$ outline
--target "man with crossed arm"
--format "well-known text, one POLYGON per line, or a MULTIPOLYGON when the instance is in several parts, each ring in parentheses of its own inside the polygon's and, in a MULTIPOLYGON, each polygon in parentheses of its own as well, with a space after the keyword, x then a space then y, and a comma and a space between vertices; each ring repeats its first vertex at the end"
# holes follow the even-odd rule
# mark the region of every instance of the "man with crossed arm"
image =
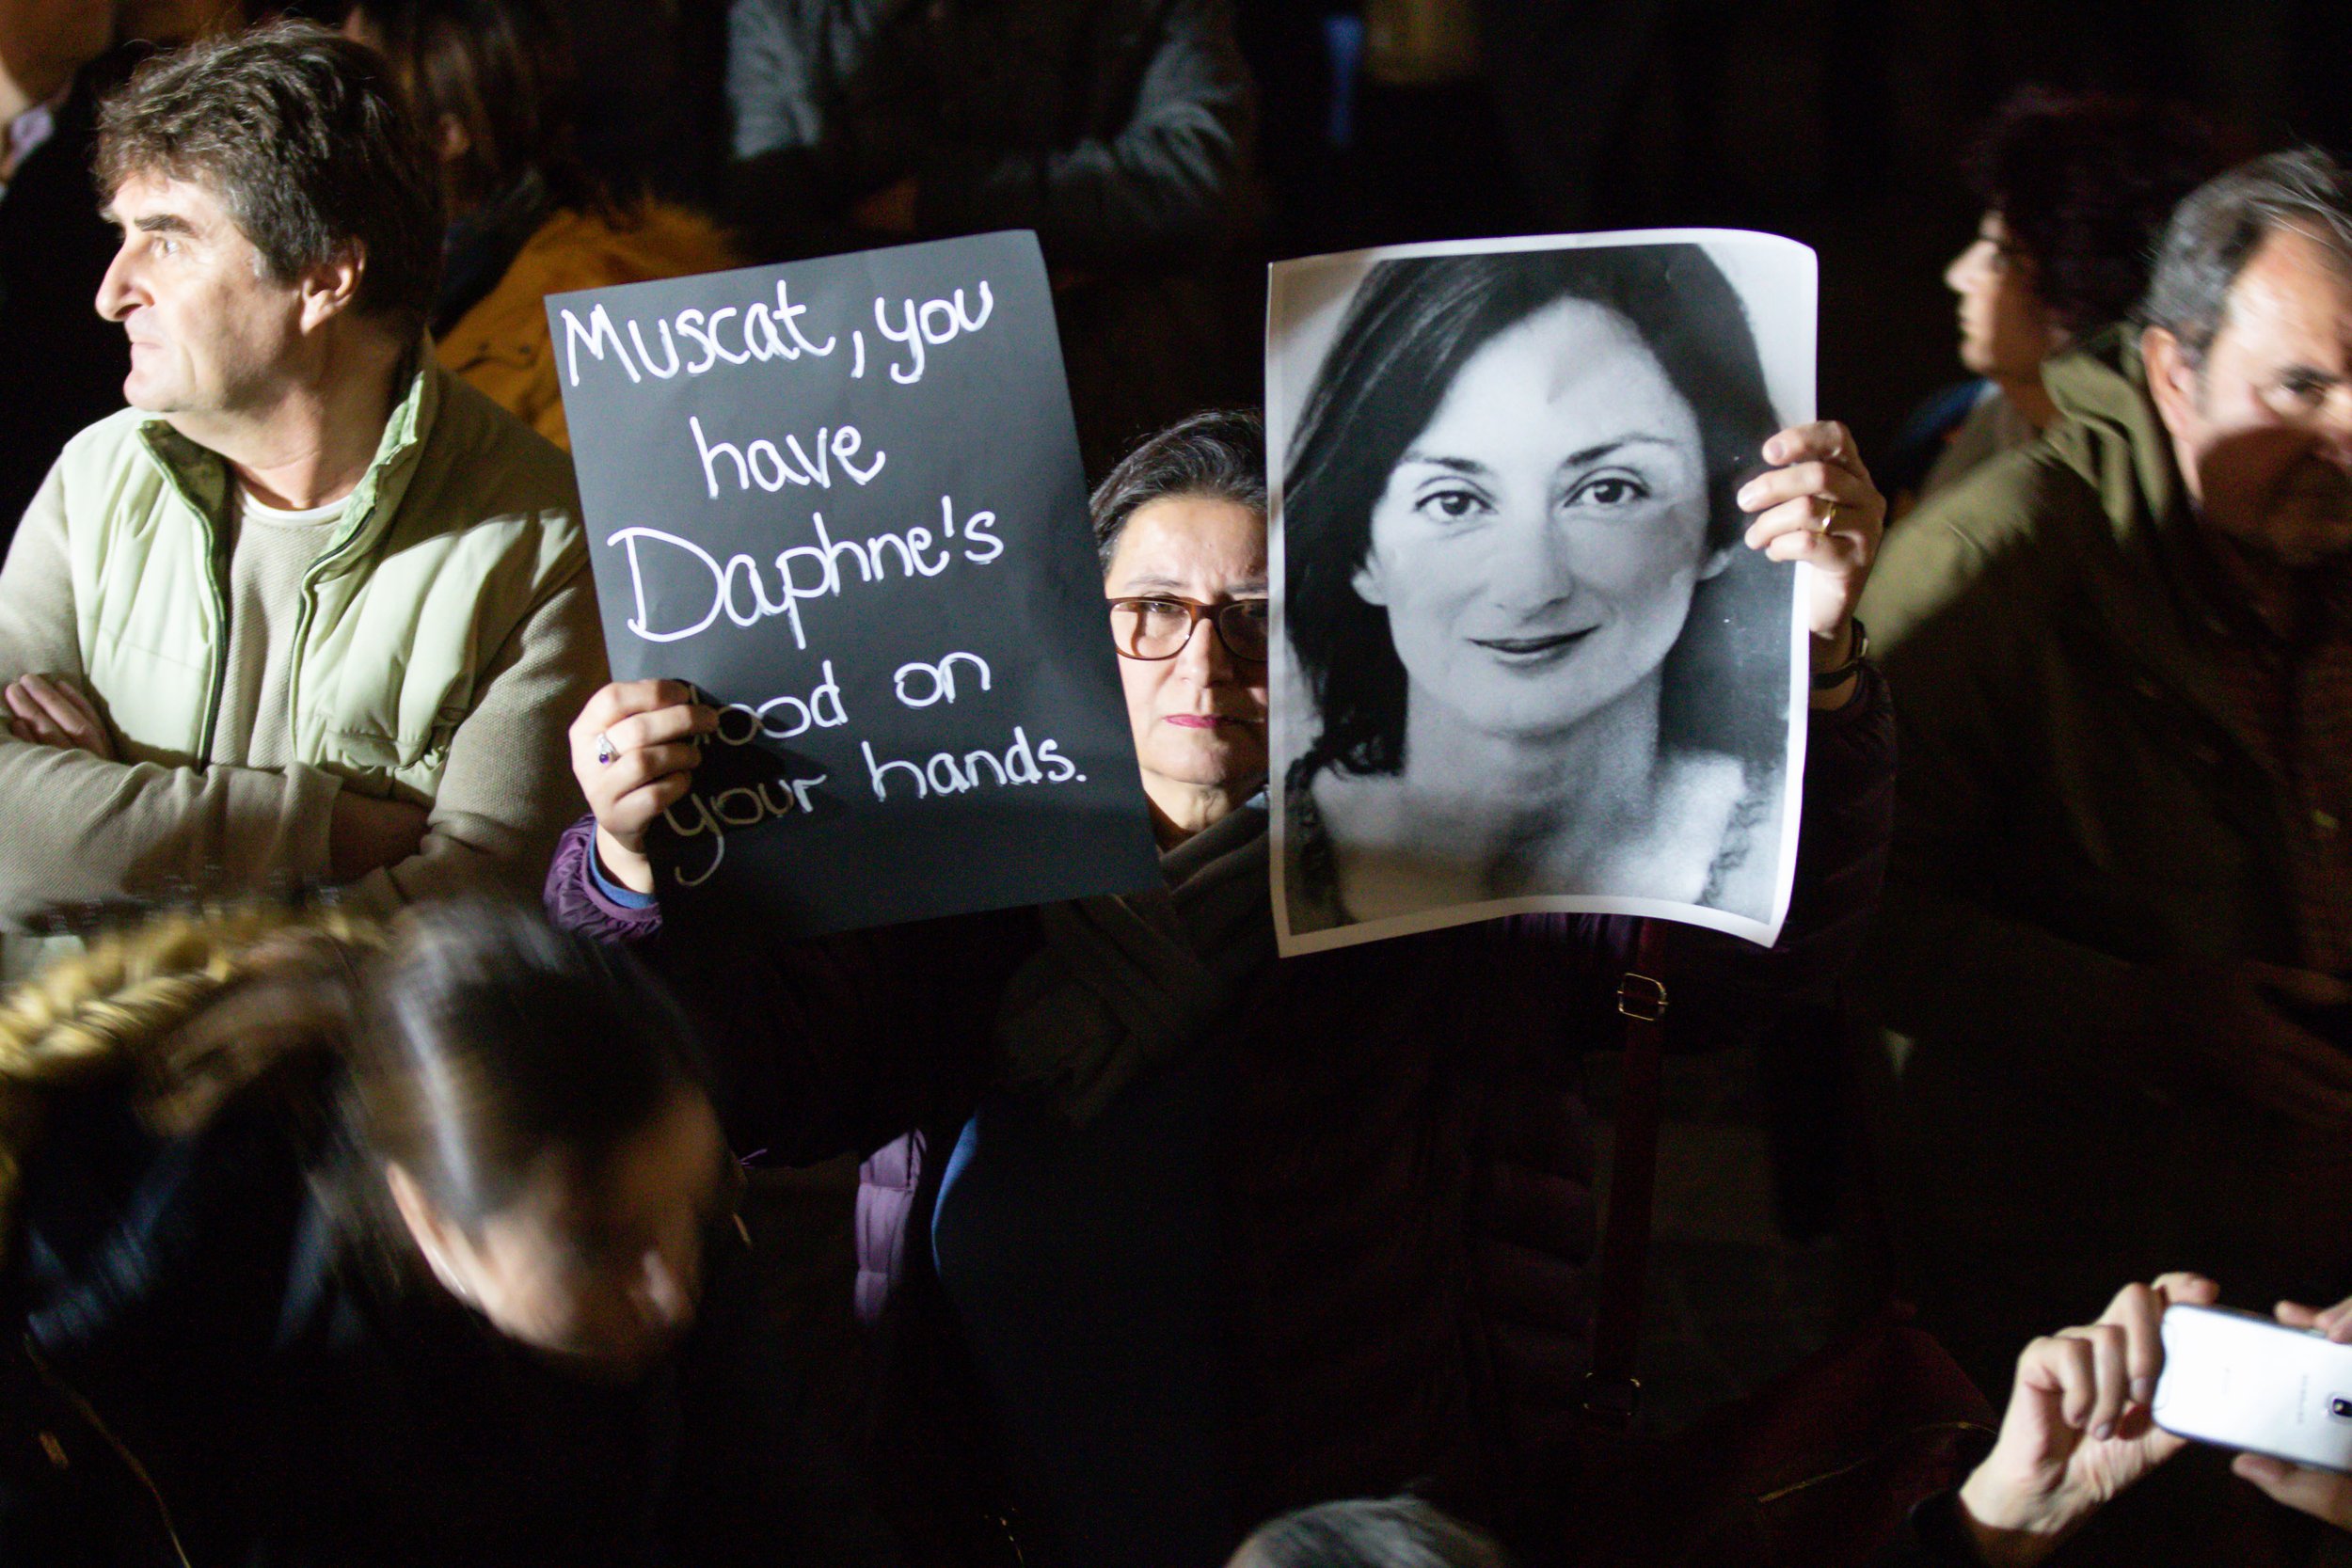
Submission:
POLYGON ((9 727, 0 751, 0 917, 19 931, 60 909, 161 894, 266 890, 327 880, 373 908, 493 883, 534 884, 558 831, 582 808, 566 771, 563 727, 606 673, 569 467, 561 452, 436 365, 422 326, 437 293, 442 220, 427 148, 366 50, 318 29, 290 24, 210 42, 149 65, 101 110, 97 172, 122 243, 96 300, 132 346, 125 408, 73 437, 27 512, 0 577, 0 684, 9 727))

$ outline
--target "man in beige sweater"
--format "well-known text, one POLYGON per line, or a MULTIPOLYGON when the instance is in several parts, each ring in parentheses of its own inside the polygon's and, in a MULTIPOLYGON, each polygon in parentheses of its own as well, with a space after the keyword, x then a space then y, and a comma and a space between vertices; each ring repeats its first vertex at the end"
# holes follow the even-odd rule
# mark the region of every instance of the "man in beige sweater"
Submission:
POLYGON ((97 172, 123 241, 96 302, 130 339, 129 407, 74 436, 37 494, 0 573, 0 680, 9 735, 0 740, 0 919, 18 931, 76 908, 159 895, 270 890, 328 881, 373 908, 486 885, 533 886, 559 829, 582 809, 566 766, 564 727, 606 673, 568 462, 552 447, 435 364, 422 327, 437 287, 441 219, 428 150, 366 51, 319 29, 284 24, 153 60, 101 110, 97 172))

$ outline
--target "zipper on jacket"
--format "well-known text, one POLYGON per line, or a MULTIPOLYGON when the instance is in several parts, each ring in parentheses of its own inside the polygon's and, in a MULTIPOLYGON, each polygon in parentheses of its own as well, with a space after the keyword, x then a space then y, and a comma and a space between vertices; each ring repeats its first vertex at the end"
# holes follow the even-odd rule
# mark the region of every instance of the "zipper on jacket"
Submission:
POLYGON ((165 1535, 181 1568, 194 1568, 179 1534, 168 1506, 153 1477, 135 1454, 115 1434, 90 1402, 63 1379, 40 1353, 29 1334, 24 1339, 24 1354, 44 1382, 71 1403, 89 1428, 106 1443, 147 1492, 165 1535))
MULTIPOLYGON (((228 580, 230 553, 214 520, 206 516, 208 575, 215 612, 215 634, 211 650, 212 682, 197 751, 197 765, 200 771, 210 769, 218 720, 225 699, 228 644, 231 632, 228 580)), ((229 473, 229 505, 237 504, 234 472, 229 473)))
MULTIPOLYGON (((197 768, 209 769, 225 696, 228 644, 231 634, 229 586, 230 556, 216 520, 190 491, 181 475, 149 441, 149 450, 171 484, 201 522, 207 543, 208 578, 215 616, 210 692, 197 747, 197 768)), ((316 585, 323 576, 323 568, 348 549, 373 516, 376 502, 371 490, 367 512, 358 518, 358 527, 352 527, 348 512, 339 536, 306 569, 302 582, 303 597, 292 642, 294 657, 289 681, 289 721, 298 735, 298 679, 316 585)), ((233 469, 223 461, 224 506, 240 506, 242 490, 233 469)), ((381 464, 372 464, 352 495, 355 501, 380 471, 381 464)), ((402 404, 396 401, 391 418, 398 419, 402 404)))
MULTIPOLYGON (((195 753, 195 767, 199 772, 208 770, 227 679, 227 641, 230 634, 229 562, 218 522, 190 487, 183 474, 158 446, 151 420, 142 424, 141 439, 151 457, 183 502, 198 519, 204 536, 208 583, 215 617, 210 652, 211 688, 195 753)), ((237 485, 235 474, 223 460, 224 505, 236 504, 237 485)))
MULTIPOLYGON (((301 580, 301 598, 292 636, 287 688, 288 723, 294 738, 296 758, 300 760, 302 674, 306 665, 307 640, 315 616, 318 588, 327 575, 362 542, 381 504, 382 477, 400 460, 421 462, 426 436, 421 427, 389 453, 378 451, 351 494, 336 537, 305 566, 301 580)), ((430 377, 437 373, 429 334, 420 351, 421 357, 403 371, 395 385, 405 386, 416 377, 430 377)), ((400 420, 406 405, 406 396, 397 399, 388 421, 400 420)), ((421 426, 422 401, 432 395, 430 387, 418 391, 421 426)))

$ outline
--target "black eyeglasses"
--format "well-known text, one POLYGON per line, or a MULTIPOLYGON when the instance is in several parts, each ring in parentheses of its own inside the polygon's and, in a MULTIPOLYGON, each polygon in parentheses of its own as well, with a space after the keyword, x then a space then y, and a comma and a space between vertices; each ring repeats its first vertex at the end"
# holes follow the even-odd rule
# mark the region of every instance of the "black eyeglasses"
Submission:
POLYGON ((1214 606, 1170 595, 1111 599, 1108 604, 1115 644, 1120 656, 1143 660, 1164 660, 1176 657, 1189 643, 1195 628, 1203 619, 1211 622, 1221 643, 1234 659, 1253 663, 1264 663, 1268 654, 1269 601, 1263 599, 1235 600, 1214 606))

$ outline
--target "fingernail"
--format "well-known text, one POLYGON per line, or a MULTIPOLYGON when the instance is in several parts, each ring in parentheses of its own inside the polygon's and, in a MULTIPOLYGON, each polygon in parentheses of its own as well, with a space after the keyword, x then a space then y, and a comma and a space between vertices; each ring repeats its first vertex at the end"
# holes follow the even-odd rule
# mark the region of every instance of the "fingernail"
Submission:
POLYGON ((2154 1396, 2155 1379, 2145 1376, 2133 1378, 2131 1385, 2132 1399, 2143 1404, 2152 1403, 2154 1396))
POLYGON ((1744 509, 1750 505, 1756 485, 1752 483, 1741 486, 1735 499, 1738 505, 1744 509))
POLYGON ((2114 1423, 2110 1421, 2102 1423, 2095 1428, 2091 1434, 2095 1440, 2104 1441, 2109 1440, 2114 1434, 2114 1423))

